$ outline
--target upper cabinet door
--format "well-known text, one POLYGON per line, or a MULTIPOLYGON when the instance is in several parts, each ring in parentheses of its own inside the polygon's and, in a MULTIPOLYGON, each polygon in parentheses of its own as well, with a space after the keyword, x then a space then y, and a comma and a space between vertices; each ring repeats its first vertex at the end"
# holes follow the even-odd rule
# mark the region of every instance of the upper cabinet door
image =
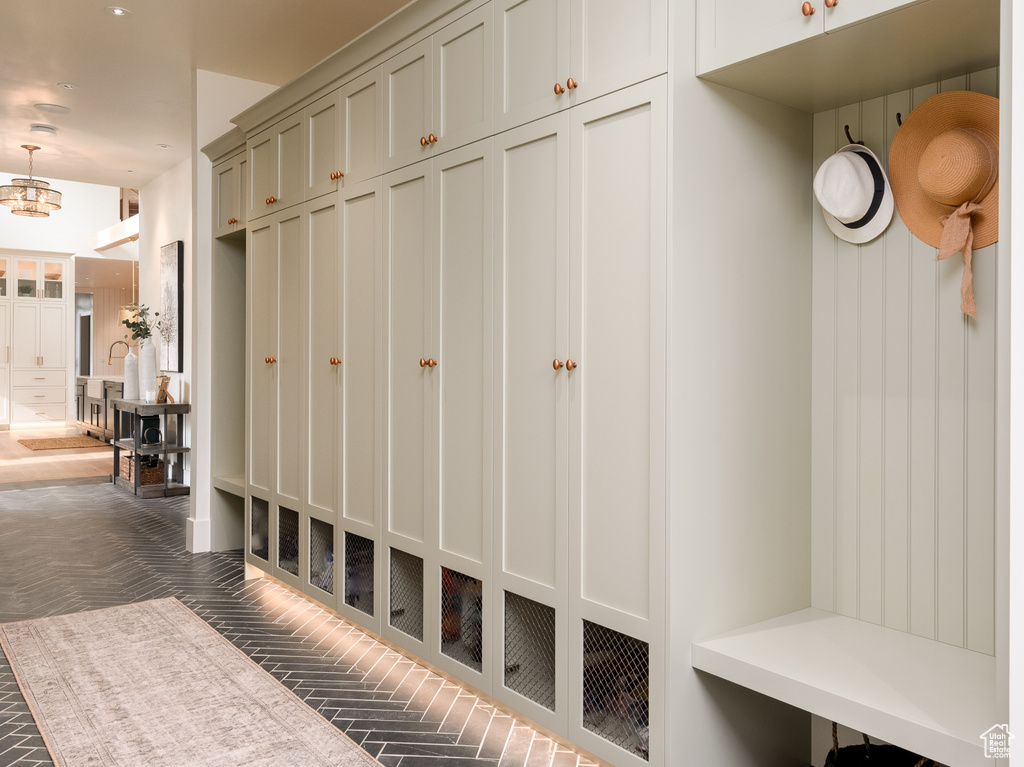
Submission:
POLYGON ((499 132, 554 112, 569 105, 570 98, 565 89, 565 81, 569 74, 569 0, 494 0, 493 7, 495 30, 494 41, 494 131, 499 132))
POLYGON ((63 303, 65 298, 65 274, 67 262, 60 260, 32 259, 19 259, 14 260, 16 272, 14 279, 16 286, 14 297, 21 299, 55 301, 63 303))
POLYGON ((476 141, 491 134, 493 81, 492 30, 492 7, 488 4, 455 21, 433 36, 433 130, 438 140, 434 152, 444 151, 476 141))
POLYGON ((334 92, 319 99, 304 110, 303 119, 303 128, 305 132, 303 174, 304 195, 306 199, 312 199, 335 190, 339 187, 342 170, 341 163, 340 141, 341 127, 344 120, 344 113, 339 92, 334 92))
POLYGON ((67 363, 67 349, 66 306, 58 304, 49 304, 40 306, 39 319, 39 330, 40 334, 38 344, 41 367, 64 368, 67 363))
POLYGON ((277 156, 274 129, 270 128, 261 132, 247 142, 247 151, 249 174, 246 193, 247 220, 252 221, 273 211, 270 199, 272 195, 276 196, 277 176, 276 172, 277 156))
MULTIPOLYGON (((803 0, 760 0, 756 2, 739 3, 734 0, 698 0, 698 75, 739 61, 819 35, 824 29, 824 6, 808 16, 803 13, 803 0)), ((824 5, 824 0, 809 0, 812 6, 824 5)))
POLYGON ((571 0, 571 17, 570 69, 565 78, 573 103, 589 100, 667 72, 667 0, 571 0))
POLYGON ((0 257, 0 299, 10 298, 12 294, 12 290, 10 274, 10 262, 8 258, 4 257, 0 257))
POLYGON ((384 112, 385 126, 384 171, 390 171, 431 156, 437 137, 437 129, 432 124, 432 79, 433 73, 431 40, 427 38, 384 63, 384 112))
POLYGON ((245 190, 244 176, 247 166, 244 152, 219 164, 213 168, 213 205, 213 233, 216 238, 245 227, 245 212, 243 202, 245 190))
POLYGON ((274 127, 276 147, 276 161, 277 185, 276 200, 271 207, 279 209, 303 202, 305 198, 305 188, 303 171, 304 149, 303 113, 297 113, 281 121, 274 127))
POLYGON ((341 121, 339 126, 340 170, 344 175, 344 184, 351 185, 381 175, 383 166, 383 102, 382 67, 378 67, 344 85, 340 90, 339 95, 341 121))

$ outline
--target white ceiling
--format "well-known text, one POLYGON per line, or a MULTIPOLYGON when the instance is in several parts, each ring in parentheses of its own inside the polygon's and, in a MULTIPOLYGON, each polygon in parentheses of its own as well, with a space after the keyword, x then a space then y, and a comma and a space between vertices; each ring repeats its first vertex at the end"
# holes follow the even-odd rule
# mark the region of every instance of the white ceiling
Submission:
POLYGON ((36 176, 124 187, 139 188, 189 156, 191 148, 191 73, 196 68, 277 85, 287 83, 408 2, 401 0, 1 0, 0 5, 0 183, 10 175, 27 176, 28 158, 22 143, 41 146, 34 159, 36 176), (61 104, 73 110, 66 114, 49 114, 34 108, 37 103, 61 104), (120 4, 132 13, 119 18, 104 12, 108 2, 120 4), (57 136, 29 132, 33 122, 57 127, 57 136), (78 86, 72 91, 58 86, 65 81, 78 86))
POLYGON ((133 262, 125 260, 78 256, 75 259, 75 268, 76 292, 87 292, 91 289, 110 288, 122 288, 126 291, 123 303, 130 303, 132 298, 133 272, 135 271, 133 262))

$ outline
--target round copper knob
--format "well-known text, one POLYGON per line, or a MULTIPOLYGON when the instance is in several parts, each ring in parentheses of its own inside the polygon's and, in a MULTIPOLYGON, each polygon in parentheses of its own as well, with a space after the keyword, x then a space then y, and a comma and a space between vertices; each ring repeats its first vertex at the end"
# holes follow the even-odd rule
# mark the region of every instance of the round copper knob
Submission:
POLYGON ((828 8, 833 8, 838 5, 838 0, 825 0, 825 6, 828 8))
POLYGON ((265 201, 267 205, 270 205, 271 203, 271 199, 269 196, 265 201))
POLYGON ((578 87, 578 83, 571 77, 567 80, 566 87, 568 90, 572 90, 578 87))
POLYGON ((432 368, 439 364, 438 362, 432 359, 428 359, 426 363, 429 368, 432 368))
POLYGON ((340 364, 341 360, 340 359, 335 357, 331 357, 330 359, 330 363, 332 366, 336 366, 340 364))
POLYGON ((816 11, 815 7, 808 1, 805 1, 802 6, 802 12, 805 17, 808 17, 814 14, 816 11))
POLYGON ((555 358, 553 361, 553 369, 557 371, 558 370, 563 367, 564 363, 562 363, 559 359, 555 358))
POLYGON ((421 146, 424 147, 427 145, 428 141, 426 137, 421 137, 420 142, 421 146))
POLYGON ((271 360, 271 358, 269 357, 265 357, 265 363, 269 364, 271 360))
POLYGON ((420 368, 425 367, 427 363, 425 359, 424 358, 420 358, 419 362, 420 368))
POLYGON ((565 364, 566 370, 571 371, 578 367, 578 363, 576 363, 570 359, 568 359, 565 364))
POLYGON ((428 143, 432 144, 437 142, 438 141, 437 137, 433 134, 431 133, 428 137, 428 143))
POLYGON ((560 83, 556 83, 554 86, 554 93, 557 95, 561 95, 564 93, 564 89, 562 85, 560 83))

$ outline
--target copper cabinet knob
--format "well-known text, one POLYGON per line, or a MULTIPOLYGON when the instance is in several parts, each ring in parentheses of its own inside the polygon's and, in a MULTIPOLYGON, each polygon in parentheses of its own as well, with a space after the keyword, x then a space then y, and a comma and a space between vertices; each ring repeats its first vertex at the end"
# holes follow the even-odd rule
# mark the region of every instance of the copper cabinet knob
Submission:
POLYGON ((568 90, 572 90, 578 87, 578 83, 571 77, 567 80, 566 87, 568 90))
POLYGON ((420 368, 425 367, 427 363, 425 359, 424 358, 420 358, 419 362, 420 368))
POLYGON ((428 359, 426 363, 426 365, 430 368, 432 368, 439 364, 438 362, 432 359, 428 359))
POLYGON ((832 8, 838 5, 838 0, 825 0, 825 6, 828 8, 832 8))
POLYGON ((273 364, 277 362, 277 359, 273 357, 270 357, 270 363, 273 364))
POLYGON ((269 205, 271 204, 271 200, 268 196, 265 201, 267 205, 269 205))
POLYGON ((332 366, 336 366, 340 364, 341 360, 340 359, 335 357, 331 357, 330 359, 330 363, 332 366))
POLYGON ((563 367, 563 363, 559 359, 555 358, 553 361, 553 369, 557 371, 558 370, 563 367))
POLYGON ((815 7, 808 1, 805 1, 802 6, 802 12, 805 17, 808 17, 814 14, 816 11, 815 7))
POLYGON ((270 197, 270 201, 271 203, 275 203, 278 201, 276 197, 272 196, 270 197))
POLYGON ((554 86, 554 93, 557 95, 561 95, 564 93, 564 89, 561 84, 556 82, 554 86))
POLYGON ((438 139, 435 135, 431 133, 428 137, 428 143, 432 144, 437 142, 439 140, 438 139))
POLYGON ((426 137, 421 137, 420 142, 420 146, 425 147, 426 146, 428 142, 426 137))
POLYGON ((270 357, 265 357, 265 363, 269 364, 270 362, 270 357))
POLYGON ((565 367, 567 371, 571 371, 580 366, 569 358, 565 363, 565 367))

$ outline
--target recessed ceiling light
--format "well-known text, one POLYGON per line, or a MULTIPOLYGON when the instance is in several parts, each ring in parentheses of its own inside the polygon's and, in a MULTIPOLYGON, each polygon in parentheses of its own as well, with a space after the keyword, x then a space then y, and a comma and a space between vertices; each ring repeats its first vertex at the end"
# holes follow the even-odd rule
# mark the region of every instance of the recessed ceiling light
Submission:
POLYGON ((38 103, 34 105, 36 109, 44 112, 56 114, 63 114, 70 113, 71 109, 62 105, 43 103, 38 103))
POLYGON ((136 171, 132 170, 128 170, 125 172, 129 173, 133 173, 136 171))
POLYGON ((156 145, 162 149, 167 149, 172 148, 170 144, 161 143, 156 145))
POLYGON ((126 16, 132 12, 122 7, 114 6, 109 6, 105 8, 106 12, 114 16, 121 17, 126 16))
POLYGON ((37 132, 44 133, 52 135, 56 135, 57 131, 55 127, 50 125, 42 124, 32 124, 30 130, 32 132, 37 132))
POLYGON ((68 82, 61 82, 56 85, 62 88, 68 90, 73 90, 77 88, 75 84, 68 82))

